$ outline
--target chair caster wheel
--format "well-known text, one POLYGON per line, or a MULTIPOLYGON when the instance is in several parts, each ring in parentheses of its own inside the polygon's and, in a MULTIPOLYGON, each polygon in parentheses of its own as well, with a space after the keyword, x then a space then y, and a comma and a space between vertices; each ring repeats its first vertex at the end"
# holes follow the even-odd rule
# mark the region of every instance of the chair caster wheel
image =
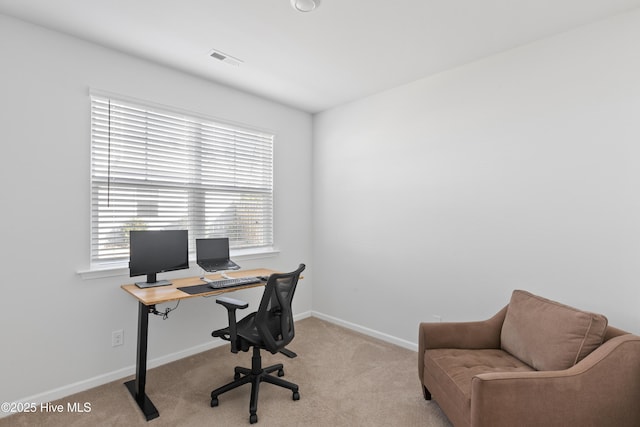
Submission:
POLYGON ((211 401, 210 406, 213 407, 217 407, 219 403, 218 399, 216 398, 212 398, 211 401))
POLYGON ((280 377, 284 376, 284 371, 285 370, 282 369, 278 370, 278 374, 277 372, 278 377, 280 377))
POLYGON ((257 423, 258 419, 257 414, 251 414, 250 417, 250 424, 254 424, 257 423))
POLYGON ((236 372, 234 375, 234 380, 236 380, 240 379, 241 375, 241 374, 236 372))
POLYGON ((293 396, 292 396, 294 401, 296 401, 300 399, 300 395, 298 391, 294 391, 296 392, 293 392, 293 396))

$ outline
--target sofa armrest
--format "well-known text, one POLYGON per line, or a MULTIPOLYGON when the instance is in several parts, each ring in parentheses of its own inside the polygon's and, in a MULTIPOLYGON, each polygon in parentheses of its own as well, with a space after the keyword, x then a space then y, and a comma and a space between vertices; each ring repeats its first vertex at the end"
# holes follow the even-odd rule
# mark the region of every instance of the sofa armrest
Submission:
POLYGON ((422 383, 424 374, 424 353, 427 349, 446 348, 483 349, 500 348, 500 338, 501 330, 507 311, 506 305, 505 307, 489 319, 483 321, 463 322, 420 323, 419 328, 418 347, 418 362, 419 378, 422 383))
POLYGON ((567 426, 567 420, 571 420, 571 425, 592 426, 640 426, 640 336, 626 334, 608 340, 577 364, 567 370, 499 373, 489 373, 477 375, 472 379, 471 402, 471 427, 528 426, 567 426))

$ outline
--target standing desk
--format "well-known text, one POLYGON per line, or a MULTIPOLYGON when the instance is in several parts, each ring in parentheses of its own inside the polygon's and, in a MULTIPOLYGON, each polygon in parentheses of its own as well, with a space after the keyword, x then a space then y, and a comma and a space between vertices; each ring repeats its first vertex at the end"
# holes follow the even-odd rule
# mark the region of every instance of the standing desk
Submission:
MULTIPOLYGON (((123 285, 120 287, 138 300, 137 354, 135 379, 124 383, 128 389, 148 421, 158 417, 158 411, 145 392, 147 366, 148 316, 153 313, 157 304, 197 297, 216 295, 253 287, 264 286, 265 282, 251 284, 233 288, 212 290, 208 292, 192 295, 177 289, 181 287, 202 285, 203 281, 198 276, 171 280, 172 285, 148 288, 139 288, 134 284, 123 285)), ((268 276, 275 272, 267 269, 256 269, 252 270, 243 270, 225 273, 231 277, 236 277, 268 276)), ((205 277, 215 280, 222 279, 221 274, 212 274, 205 277)))

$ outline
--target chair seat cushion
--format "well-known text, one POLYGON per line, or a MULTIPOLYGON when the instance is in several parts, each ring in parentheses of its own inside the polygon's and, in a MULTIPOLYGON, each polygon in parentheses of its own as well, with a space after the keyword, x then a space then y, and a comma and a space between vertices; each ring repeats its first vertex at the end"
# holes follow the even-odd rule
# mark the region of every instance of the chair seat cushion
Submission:
POLYGON ((241 320, 237 324, 237 331, 238 337, 242 340, 248 341, 251 345, 255 345, 262 346, 263 344, 262 340, 259 334, 255 323, 255 319, 256 313, 252 313, 241 320))
MULTIPOLYGON (((248 315, 236 323, 237 327, 236 333, 238 342, 237 343, 237 348, 242 351, 248 351, 251 345, 256 345, 259 347, 263 347, 263 343, 261 337, 260 337, 255 324, 255 318, 256 314, 255 312, 248 315)), ((219 329, 212 332, 212 337, 218 337, 224 340, 230 341, 230 327, 224 327, 226 328, 219 329)))
POLYGON ((436 402, 440 398, 450 399, 454 401, 456 406, 460 408, 466 408, 468 418, 470 410, 471 381, 473 377, 479 374, 495 372, 520 372, 533 371, 534 369, 502 350, 498 349, 431 349, 424 352, 425 379, 424 384, 431 390, 430 385, 432 381, 436 382, 446 396, 434 396, 436 402))
MULTIPOLYGON (((266 348, 265 344, 256 327, 256 312, 255 312, 248 315, 236 323, 237 327, 236 333, 237 337, 237 349, 243 351, 248 351, 251 346, 256 346, 262 348, 266 348)), ((212 336, 220 338, 225 340, 230 341, 230 332, 229 327, 224 327, 226 328, 219 329, 212 332, 212 336)), ((275 328, 277 325, 275 321, 271 320, 275 328)))

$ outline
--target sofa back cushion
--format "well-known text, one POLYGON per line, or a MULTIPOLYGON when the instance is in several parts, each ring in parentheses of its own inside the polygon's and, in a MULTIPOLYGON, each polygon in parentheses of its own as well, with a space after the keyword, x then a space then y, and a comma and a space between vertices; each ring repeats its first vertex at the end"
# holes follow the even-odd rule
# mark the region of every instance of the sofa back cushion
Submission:
POLYGON ((583 311, 516 289, 512 295, 501 332, 501 348, 538 371, 563 370, 574 365, 602 344, 608 321, 606 317, 602 315, 583 311))

